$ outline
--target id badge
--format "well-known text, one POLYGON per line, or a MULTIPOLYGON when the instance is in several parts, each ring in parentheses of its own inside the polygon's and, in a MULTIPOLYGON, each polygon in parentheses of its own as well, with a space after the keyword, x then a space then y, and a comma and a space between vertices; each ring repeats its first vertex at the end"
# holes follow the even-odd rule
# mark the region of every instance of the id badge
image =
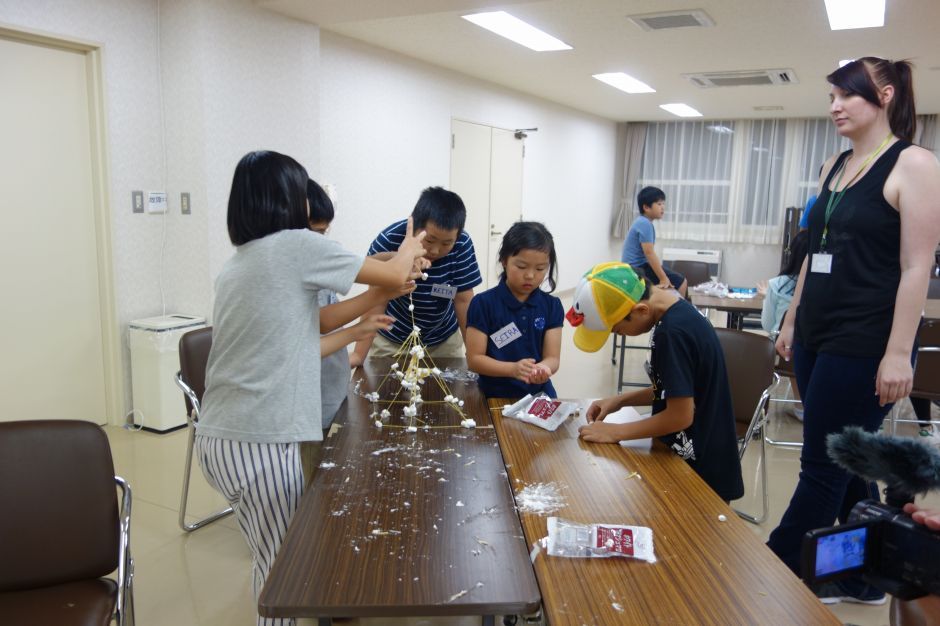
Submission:
POLYGON ((509 324, 491 334, 490 338, 498 348, 502 348, 516 340, 522 337, 522 334, 514 322, 510 322, 509 324))
POLYGON ((436 297, 453 300, 456 294, 457 290, 455 286, 444 284, 433 284, 431 290, 431 295, 436 297))
POLYGON ((811 268, 811 272, 816 273, 830 274, 832 266, 832 255, 827 253, 816 253, 812 255, 811 268))

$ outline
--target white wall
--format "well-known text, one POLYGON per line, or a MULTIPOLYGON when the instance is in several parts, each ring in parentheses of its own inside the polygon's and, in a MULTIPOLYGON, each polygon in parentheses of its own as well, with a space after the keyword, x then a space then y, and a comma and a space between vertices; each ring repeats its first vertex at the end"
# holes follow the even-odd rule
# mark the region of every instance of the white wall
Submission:
POLYGON ((160 274, 164 224, 166 228, 163 279, 167 311, 211 316, 212 280, 232 250, 225 227, 228 192, 235 163, 248 150, 267 148, 289 153, 315 172, 318 157, 319 28, 256 7, 248 0, 73 0, 69 2, 0 0, 0 23, 102 44, 108 145, 117 316, 121 327, 126 409, 132 407, 126 327, 129 320, 161 314, 160 274), (167 190, 170 209, 166 217, 131 213, 131 190, 167 190), (192 193, 192 216, 179 215, 179 192, 192 193))
POLYGON ((449 136, 452 117, 506 128, 539 127, 526 141, 523 217, 545 222, 555 235, 560 263, 559 289, 570 288, 591 264, 618 257, 620 244, 607 236, 613 200, 616 124, 332 34, 321 35, 318 28, 256 7, 248 0, 76 0, 72 2, 0 0, 0 23, 103 43, 117 315, 122 329, 126 409, 132 408, 126 328, 129 320, 161 314, 160 272, 164 225, 166 232, 162 269, 167 311, 211 316, 213 278, 233 250, 228 241, 225 216, 232 173, 237 160, 248 150, 269 148, 295 156, 317 179, 336 184, 339 192, 338 214, 332 234, 349 248, 364 251, 380 228, 409 213, 424 186, 449 184, 449 136), (165 216, 131 214, 130 195, 134 189, 168 191, 171 211, 165 216), (193 215, 179 215, 179 192, 191 192, 193 215))
POLYGON ((523 218, 544 222, 555 237, 560 269, 559 289, 574 287, 580 275, 595 263, 619 257, 620 242, 608 239, 613 199, 616 128, 615 123, 464 76, 325 31, 321 35, 321 163, 319 180, 335 184, 338 194, 337 215, 330 234, 351 249, 364 252, 375 235, 389 223, 410 213, 421 190, 430 185, 449 186, 451 118, 511 129, 538 127, 526 140, 523 192, 523 218))

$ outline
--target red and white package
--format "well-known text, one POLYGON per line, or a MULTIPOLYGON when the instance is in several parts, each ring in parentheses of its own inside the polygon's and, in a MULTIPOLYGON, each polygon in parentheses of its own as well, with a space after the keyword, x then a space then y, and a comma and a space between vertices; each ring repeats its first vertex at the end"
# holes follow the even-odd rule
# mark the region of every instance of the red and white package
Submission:
POLYGON ((521 420, 552 432, 571 415, 577 412, 579 406, 575 403, 559 401, 551 398, 543 393, 533 396, 529 394, 514 404, 505 406, 501 414, 505 416, 521 420))
POLYGON ((619 557, 631 557, 652 563, 656 562, 652 529, 645 527, 610 524, 578 524, 556 517, 549 517, 547 522, 548 528, 548 536, 540 541, 550 556, 600 558, 619 557))

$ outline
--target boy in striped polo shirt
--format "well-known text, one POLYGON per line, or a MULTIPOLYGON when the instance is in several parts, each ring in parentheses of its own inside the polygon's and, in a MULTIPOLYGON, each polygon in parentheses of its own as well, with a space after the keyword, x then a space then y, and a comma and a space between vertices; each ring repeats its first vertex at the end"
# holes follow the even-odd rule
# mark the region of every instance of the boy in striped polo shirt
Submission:
MULTIPOLYGON (((457 194, 439 187, 429 187, 423 191, 412 213, 415 234, 426 233, 423 243, 431 267, 425 270, 429 278, 417 281, 417 286, 410 299, 406 296, 389 301, 383 312, 396 320, 391 330, 381 330, 375 338, 358 342, 350 360, 350 366, 360 366, 366 356, 384 357, 394 355, 405 341, 415 325, 421 329, 421 339, 432 358, 461 358, 465 356, 463 341, 469 304, 473 296, 473 288, 482 282, 473 244, 465 229, 466 207, 457 194), (408 306, 413 303, 413 312, 408 306)), ((382 256, 396 252, 405 234, 406 220, 400 220, 385 228, 371 244, 368 254, 382 256)), ((383 313, 381 307, 369 313, 383 313)))

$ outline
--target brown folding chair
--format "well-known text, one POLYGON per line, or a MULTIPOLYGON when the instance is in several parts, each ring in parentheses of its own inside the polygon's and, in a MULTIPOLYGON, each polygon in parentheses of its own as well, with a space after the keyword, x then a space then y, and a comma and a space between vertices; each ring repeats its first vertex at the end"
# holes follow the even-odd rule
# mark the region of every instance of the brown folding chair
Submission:
MULTIPOLYGON (((932 401, 940 401, 940 320, 925 320, 917 334, 918 348, 914 371, 913 383, 910 395, 913 398, 923 398, 932 401)), ((899 410, 896 402, 890 417, 892 433, 896 435, 897 423, 922 423, 917 419, 903 419, 899 417, 899 410)), ((940 425, 940 420, 929 420, 931 424, 940 425)))
POLYGON ((184 393, 188 426, 188 438, 185 460, 182 490, 178 524, 184 531, 191 532, 233 512, 230 506, 188 525, 185 521, 192 468, 194 439, 199 416, 201 403, 205 388, 206 369, 212 342, 212 327, 205 327, 185 333, 180 339, 179 346, 180 369, 176 377, 176 383, 184 393))
POLYGON ((6 506, 0 522, 0 624, 108 625, 114 620, 118 626, 134 625, 133 588, 134 565, 130 550, 131 489, 125 480, 115 475, 109 442, 102 429, 94 423, 62 420, 37 420, 0 423, 0 501, 6 506), (120 509, 114 485, 121 487, 120 509), (117 580, 106 577, 117 569, 117 580))
POLYGON ((766 451, 763 434, 766 421, 766 408, 771 390, 779 378, 774 372, 774 346, 767 336, 733 329, 715 328, 723 351, 727 370, 739 443, 739 454, 742 459, 751 440, 757 437, 760 442, 759 460, 762 492, 762 513, 757 517, 735 510, 740 517, 753 523, 761 523, 766 519, 769 509, 769 494, 767 482, 766 451))
MULTIPOLYGON (((682 275, 686 278, 689 288, 708 282, 711 280, 708 264, 702 261, 677 260, 671 263, 670 269, 682 275)), ((680 285, 674 285, 677 289, 680 285)))

